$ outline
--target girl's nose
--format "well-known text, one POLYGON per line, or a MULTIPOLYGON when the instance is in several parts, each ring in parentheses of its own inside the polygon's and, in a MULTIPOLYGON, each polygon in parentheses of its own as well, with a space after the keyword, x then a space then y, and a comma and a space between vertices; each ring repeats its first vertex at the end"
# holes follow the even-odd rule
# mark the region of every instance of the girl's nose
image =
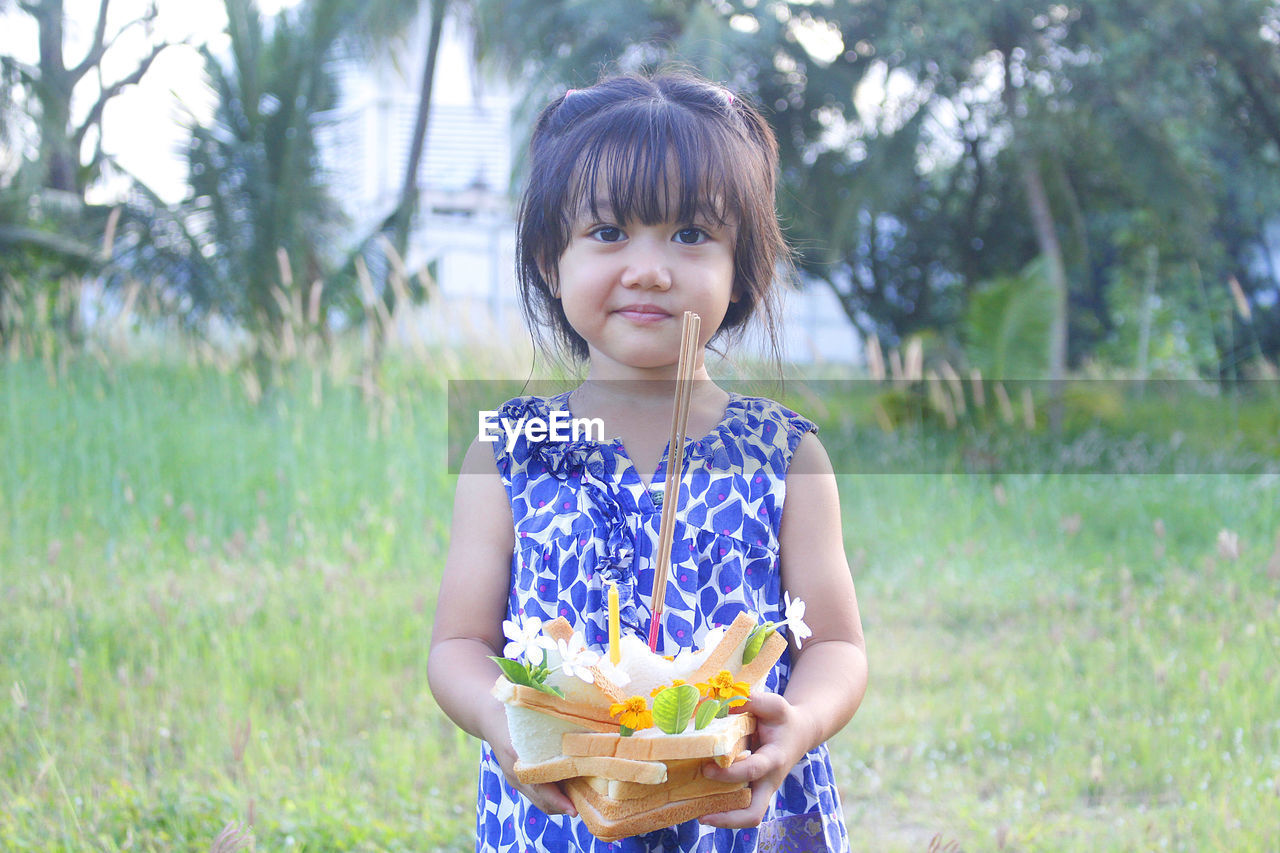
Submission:
POLYGON ((671 288, 672 282, 670 270, 659 254, 655 252, 639 252, 624 268, 620 282, 626 287, 666 291, 671 288))

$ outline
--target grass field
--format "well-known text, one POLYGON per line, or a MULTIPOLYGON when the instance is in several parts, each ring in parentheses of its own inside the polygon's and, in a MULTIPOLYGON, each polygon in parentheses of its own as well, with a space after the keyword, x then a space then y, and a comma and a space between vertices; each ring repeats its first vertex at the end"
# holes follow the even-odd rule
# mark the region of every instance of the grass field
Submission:
MULTIPOLYGON (((477 747, 439 712, 426 686, 425 659, 453 494, 445 450, 445 380, 393 363, 372 403, 351 384, 301 371, 253 405, 237 375, 184 363, 74 361, 60 371, 27 359, 0 366, 0 850, 206 850, 227 822, 252 823, 255 850, 470 850, 477 747)), ((831 745, 855 850, 1274 850, 1280 848, 1280 481, 1275 474, 1049 474, 870 474, 841 477, 846 541, 863 611, 873 678, 863 709, 831 745)), ((847 424, 827 439, 857 443, 860 425, 847 424)))

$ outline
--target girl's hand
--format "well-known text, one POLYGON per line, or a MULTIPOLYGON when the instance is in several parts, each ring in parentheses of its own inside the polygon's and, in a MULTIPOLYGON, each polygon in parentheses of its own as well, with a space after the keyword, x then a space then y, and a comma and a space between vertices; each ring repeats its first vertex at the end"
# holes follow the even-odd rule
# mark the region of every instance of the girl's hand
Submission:
POLYGON ((725 769, 711 761, 702 768, 705 778, 721 781, 748 783, 753 794, 749 806, 740 810, 710 814, 699 819, 701 823, 722 828, 745 828, 760 825, 774 795, 790 771, 810 749, 820 741, 820 731, 817 720, 779 694, 763 693, 741 706, 741 711, 751 711, 757 718, 757 747, 751 754, 739 759, 725 769))
POLYGON ((495 757, 507 781, 547 815, 567 814, 576 818, 577 812, 572 802, 557 783, 526 784, 519 781, 514 771, 516 754, 507 731, 504 717, 499 737, 488 741, 495 757))

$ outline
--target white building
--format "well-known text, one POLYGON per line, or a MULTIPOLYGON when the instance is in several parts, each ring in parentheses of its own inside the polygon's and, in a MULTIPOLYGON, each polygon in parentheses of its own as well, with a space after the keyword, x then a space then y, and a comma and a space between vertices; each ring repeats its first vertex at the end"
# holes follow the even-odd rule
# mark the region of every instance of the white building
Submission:
MULTIPOLYGON (((418 177, 421 199, 406 261, 411 270, 433 269, 439 297, 421 310, 421 327, 434 338, 508 340, 510 335, 523 335, 514 272, 514 229, 511 184, 513 153, 521 132, 513 126, 511 90, 504 81, 480 77, 472 60, 469 34, 450 20, 446 25, 439 52, 426 146, 418 177)), ((326 160, 334 173, 334 185, 358 228, 365 232, 384 219, 396 205, 413 130, 426 43, 427 3, 400 57, 389 56, 371 65, 347 68, 343 75, 343 104, 328 136, 326 160)), ((825 286, 814 286, 803 292, 786 294, 784 321, 786 356, 795 361, 859 361, 862 345, 836 299, 825 286)))

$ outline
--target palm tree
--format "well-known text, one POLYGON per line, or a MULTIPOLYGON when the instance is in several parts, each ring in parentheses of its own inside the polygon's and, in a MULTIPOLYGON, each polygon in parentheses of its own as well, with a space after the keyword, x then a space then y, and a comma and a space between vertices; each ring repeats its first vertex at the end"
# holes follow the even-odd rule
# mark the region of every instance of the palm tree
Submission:
MULTIPOLYGON (((185 289, 194 309, 220 312, 245 328, 257 343, 259 367, 264 366, 265 352, 282 335, 288 306, 298 301, 293 288, 309 288, 316 280, 341 281, 332 277, 361 245, 344 240, 344 215, 327 188, 316 135, 338 103, 335 59, 366 54, 404 29, 416 8, 414 0, 308 0, 268 21, 250 0, 224 0, 228 18, 229 53, 221 57, 204 48, 207 71, 217 104, 211 122, 193 125, 188 151, 190 195, 169 221, 167 249, 156 257, 164 261, 169 279, 185 289)), ((326 286, 326 305, 342 296, 340 286, 326 286)))

